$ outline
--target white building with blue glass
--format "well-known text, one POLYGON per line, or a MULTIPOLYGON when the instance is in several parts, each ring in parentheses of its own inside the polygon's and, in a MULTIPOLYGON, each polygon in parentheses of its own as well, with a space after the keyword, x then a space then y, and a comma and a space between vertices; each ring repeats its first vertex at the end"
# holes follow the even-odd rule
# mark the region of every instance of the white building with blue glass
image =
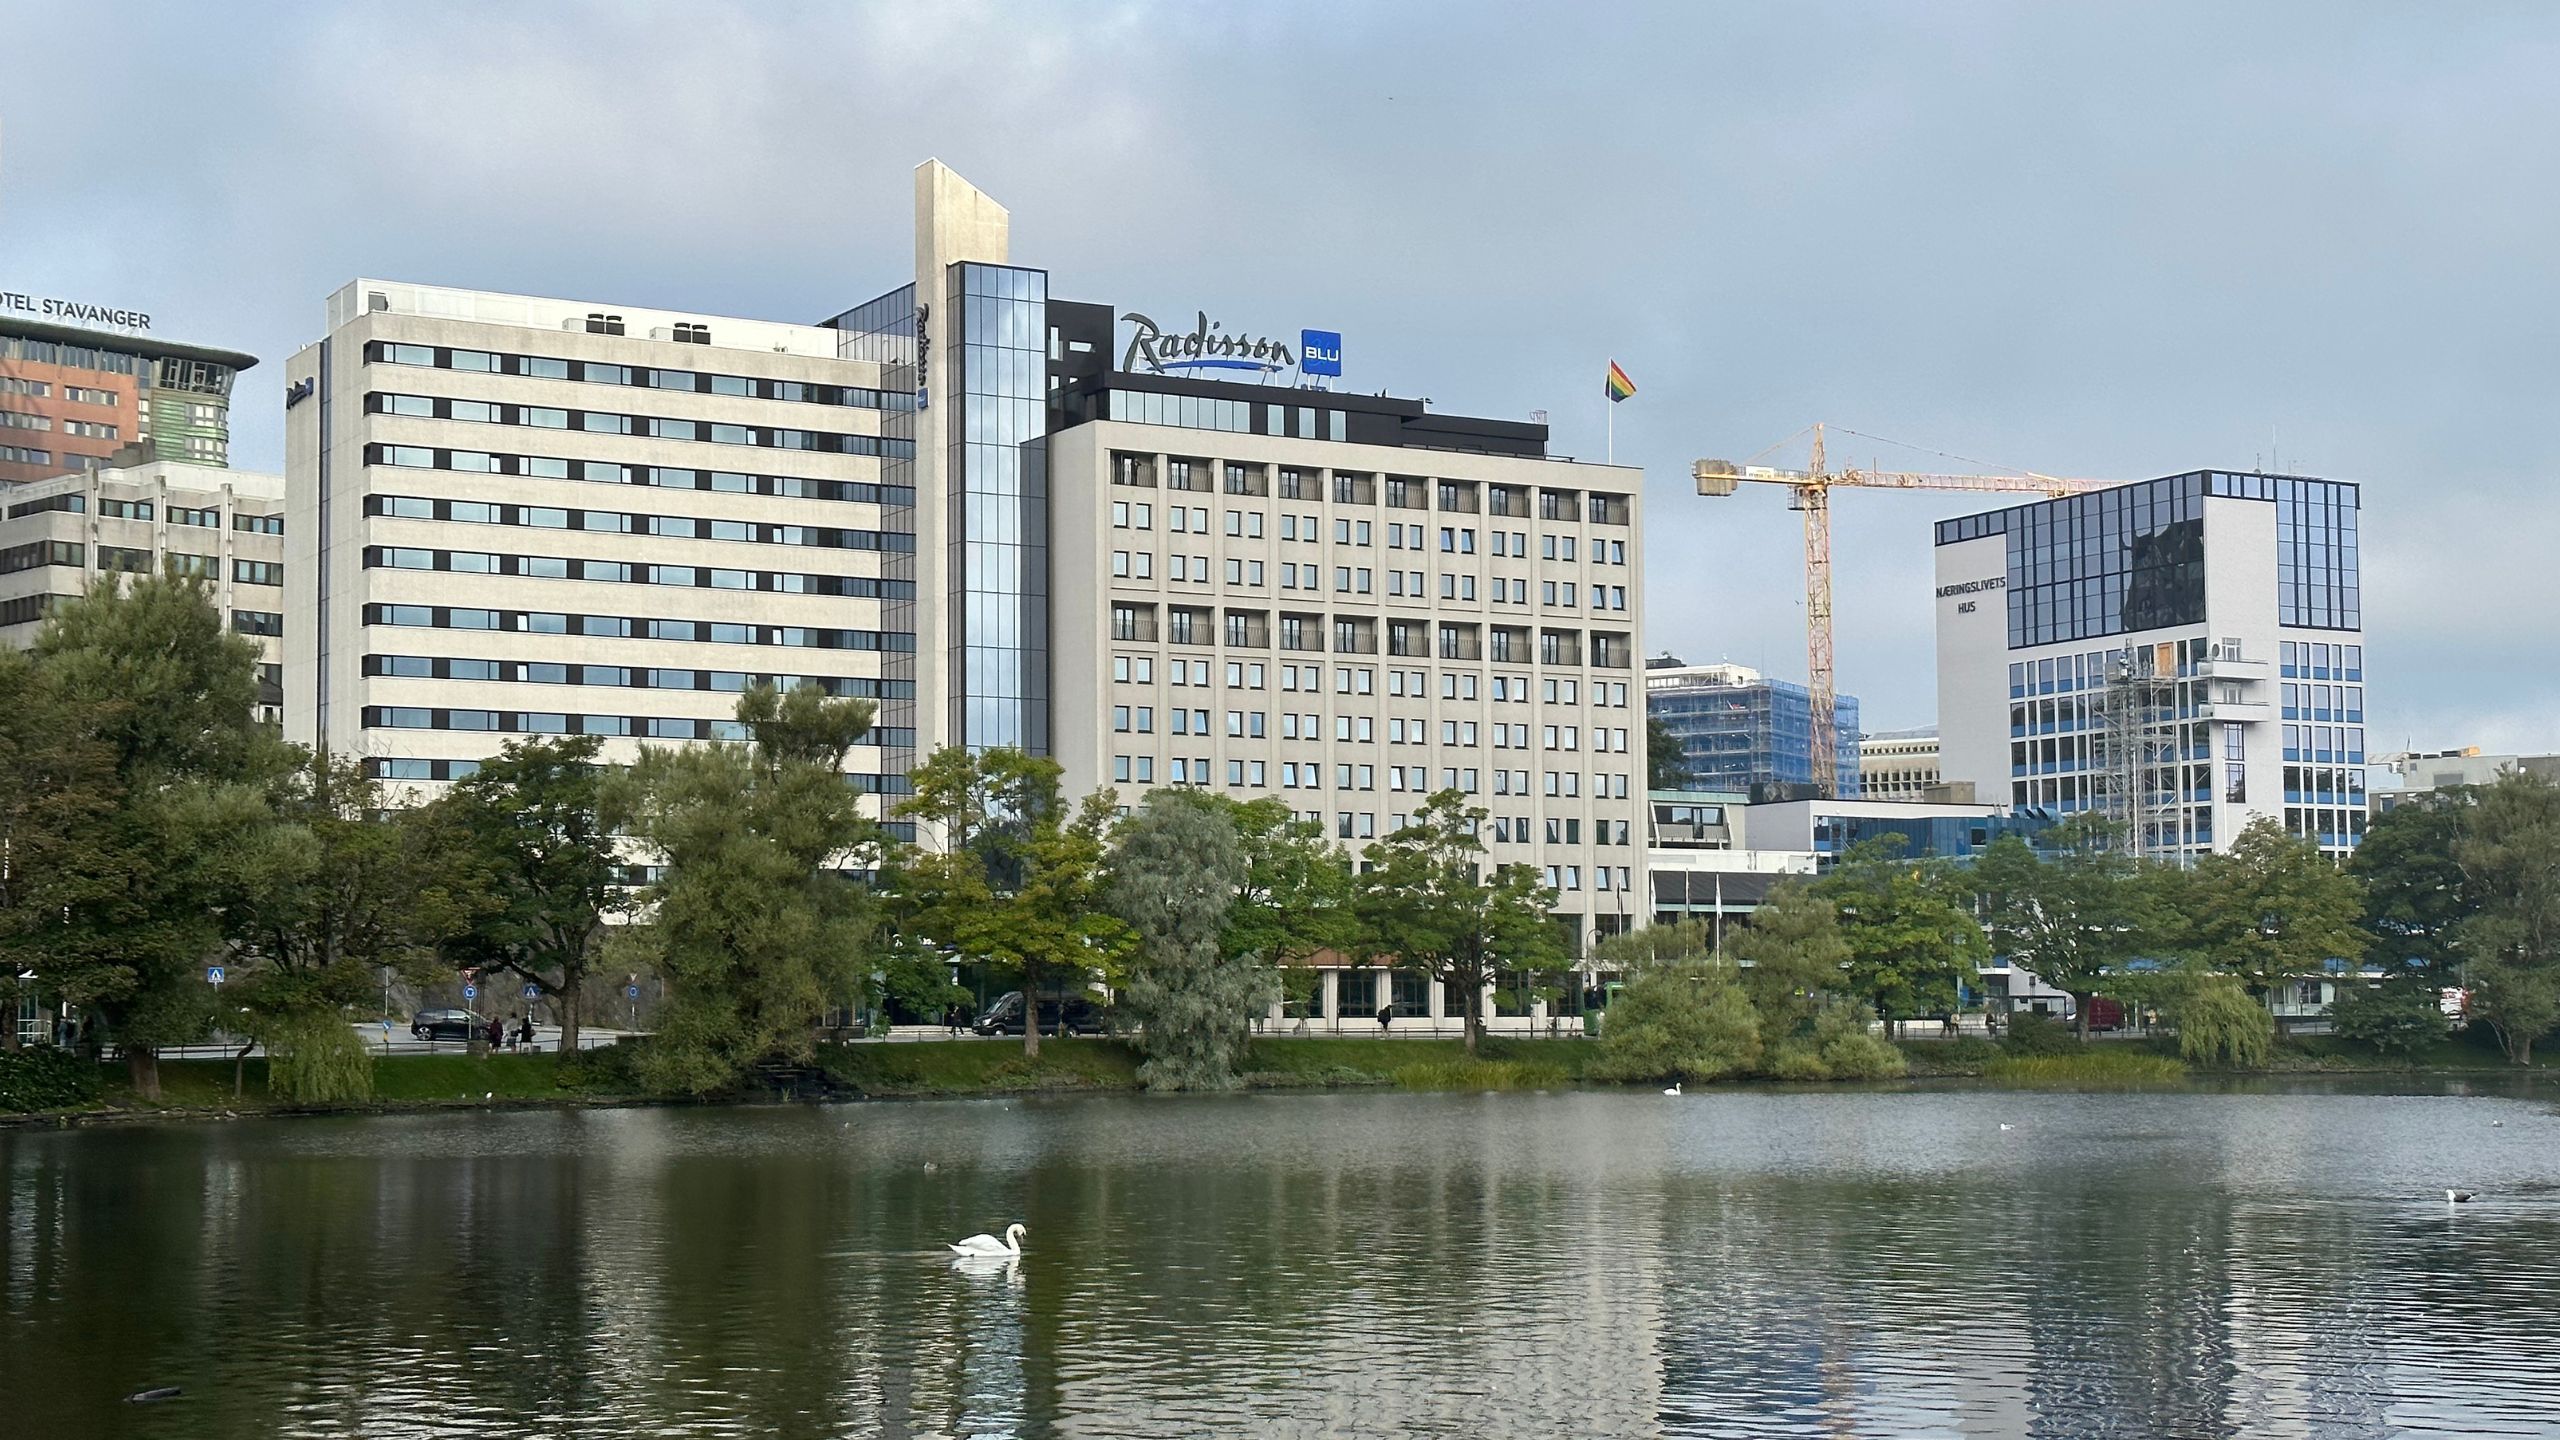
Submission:
POLYGON ((2358 490, 2355 484, 2296 476, 2200 471, 1941 522, 1936 528, 1936 614, 1942 774, 1949 782, 1974 782, 1980 800, 2111 817, 2138 852, 2177 862, 2227 847, 2252 820, 2264 816, 2340 855, 2356 846, 2366 825, 2364 683, 2358 555, 2358 490))

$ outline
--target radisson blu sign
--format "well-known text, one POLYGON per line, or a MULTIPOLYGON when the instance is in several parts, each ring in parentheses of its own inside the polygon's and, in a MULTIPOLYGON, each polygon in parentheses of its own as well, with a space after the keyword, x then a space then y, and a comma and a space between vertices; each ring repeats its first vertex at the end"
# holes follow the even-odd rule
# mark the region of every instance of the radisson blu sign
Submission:
POLYGON ((1131 331, 1120 367, 1123 371, 1168 374, 1231 370, 1269 377, 1294 369, 1304 376, 1339 376, 1341 372, 1341 339, 1338 332, 1302 330, 1299 346, 1293 349, 1286 341, 1231 331, 1202 312, 1195 312, 1195 323, 1187 332, 1168 332, 1149 316, 1138 312, 1126 312, 1120 319, 1131 331))
POLYGON ((149 313, 64 299, 0 290, 0 313, 31 316, 58 323, 98 325, 141 331, 150 330, 151 317, 149 313))

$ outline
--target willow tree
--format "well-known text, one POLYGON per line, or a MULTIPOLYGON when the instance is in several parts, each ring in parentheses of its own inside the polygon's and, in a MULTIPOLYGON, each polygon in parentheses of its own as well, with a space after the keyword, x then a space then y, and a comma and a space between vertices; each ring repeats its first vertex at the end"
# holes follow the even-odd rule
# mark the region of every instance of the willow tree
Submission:
POLYGON ((1254 951, 1235 951, 1226 942, 1232 914, 1251 875, 1250 858, 1233 822, 1230 801, 1190 790, 1157 790, 1115 831, 1108 887, 1113 909, 1136 935, 1122 1002, 1140 1025, 1141 1077, 1151 1089, 1231 1089, 1255 1012, 1269 1005, 1277 992, 1274 974, 1254 951))
POLYGON ((678 748, 644 747, 635 765, 605 788, 604 813, 663 861, 662 878, 639 897, 649 912, 626 942, 669 983, 669 1000, 640 1062, 645 1078, 664 1088, 701 1094, 733 1084, 761 1061, 810 1059, 825 1010, 855 998, 867 972, 875 912, 868 889, 846 871, 865 867, 864 848, 878 836, 840 770, 845 755, 869 730, 874 709, 868 701, 830 698, 807 684, 784 696, 761 684, 744 693, 735 712, 751 739, 678 748))

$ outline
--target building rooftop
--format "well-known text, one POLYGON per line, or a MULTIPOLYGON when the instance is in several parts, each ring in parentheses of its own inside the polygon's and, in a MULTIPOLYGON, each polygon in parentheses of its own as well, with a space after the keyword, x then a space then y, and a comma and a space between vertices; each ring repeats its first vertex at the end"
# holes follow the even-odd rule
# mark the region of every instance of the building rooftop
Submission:
POLYGON ((170 341, 127 331, 90 329, 0 315, 0 334, 67 345, 82 346, 153 358, 175 358, 226 366, 236 371, 253 368, 258 358, 243 352, 170 341))
POLYGON ((367 313, 393 313, 548 331, 588 332, 591 321, 622 327, 600 332, 675 341, 679 324, 689 329, 685 342, 720 349, 772 352, 837 359, 842 333, 826 327, 648 308, 611 302, 530 296, 360 278, 334 292, 327 300, 327 326, 332 331, 367 313))

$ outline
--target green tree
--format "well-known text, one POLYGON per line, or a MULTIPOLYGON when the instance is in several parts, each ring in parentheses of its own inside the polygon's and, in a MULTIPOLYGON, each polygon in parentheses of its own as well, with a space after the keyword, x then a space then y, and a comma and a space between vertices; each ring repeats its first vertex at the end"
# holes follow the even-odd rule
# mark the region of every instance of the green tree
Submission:
POLYGON ((2234 976, 2198 974, 2171 1007, 2183 1058, 2191 1062, 2238 1069, 2263 1067, 2272 1053, 2274 1034, 2271 1014, 2234 976))
POLYGON ((2202 856, 2181 888, 2189 951, 2214 972, 2233 975, 2261 997, 2286 980, 2325 973, 2331 960, 2356 961, 2369 940, 2362 926, 2364 907, 2360 882, 2340 869, 2309 840, 2288 834, 2273 820, 2262 816, 2244 829, 2227 852, 2202 856))
POLYGON ((560 1058, 565 1064, 579 1053, 583 992, 607 925, 630 908, 617 847, 600 814, 606 770, 598 763, 601 742, 593 736, 512 741, 420 811, 422 831, 432 839, 442 885, 461 914, 459 927, 443 947, 450 958, 464 967, 509 974, 551 998, 562 1028, 560 1058))
POLYGON ((350 1025, 373 1001, 385 970, 422 980, 431 968, 433 944, 451 924, 452 912, 418 842, 417 814, 385 815, 377 787, 357 757, 307 753, 271 790, 272 823, 258 826, 240 849, 241 870, 231 914, 240 980, 222 996, 246 1012, 246 1029, 269 1048, 271 1087, 303 1103, 360 1099, 371 1094, 372 1071, 350 1025))
POLYGON ((1682 740, 1660 716, 1648 716, 1646 721, 1647 751, 1647 783, 1650 790, 1678 790, 1687 787, 1691 776, 1690 764, 1682 740))
POLYGON ((1761 1055, 1760 1020, 1733 967, 1715 953, 1707 926, 1693 921, 1613 935, 1595 947, 1595 958, 1625 975, 1625 985, 1617 997, 1590 1073, 1601 1080, 1702 1082, 1748 1071, 1761 1055))
POLYGON ((1725 953, 1737 966, 1761 1021, 1764 1050, 1773 1051, 1783 1042, 1809 1033, 1823 997, 1841 990, 1851 952, 1841 933, 1836 907, 1800 882, 1791 880, 1776 884, 1746 924, 1729 932, 1725 953))
POLYGON ((1229 954, 1254 954, 1272 968, 1299 968, 1323 953, 1348 954, 1358 943, 1359 928, 1353 902, 1353 871, 1349 859, 1326 835, 1321 822, 1298 819, 1282 798, 1266 796, 1246 803, 1212 796, 1225 811, 1246 857, 1247 874, 1228 916, 1225 944, 1229 954))
POLYGON ((2406 1057, 2446 1035, 2448 1026, 2434 981, 2421 974, 2408 974, 2373 984, 2345 982, 2330 1007, 2335 1035, 2388 1054, 2396 1050, 2406 1057))
POLYGON ((1098 975, 1113 980, 1131 941, 1127 927, 1107 910, 1104 857, 1117 794, 1101 790, 1071 808, 1062 798, 1058 762, 1004 746, 979 752, 953 747, 937 751, 911 771, 913 793, 897 810, 918 825, 918 846, 898 856, 890 884, 902 933, 1019 975, 1025 1002, 1025 1054, 1039 1054, 1039 1000, 1048 984, 1082 990, 1098 975))
POLYGON ((2455 857, 2456 844, 2475 800, 2468 787, 2413 795, 2374 819, 2348 863, 2348 872, 2364 885, 2364 924, 2376 952, 2391 969, 2416 963, 2440 984, 2452 978, 2460 961, 2459 928, 2478 908, 2470 881, 2455 857))
POLYGON ((1137 937, 1123 993, 1124 1004, 1141 1026, 1142 1079, 1151 1089, 1231 1089, 1253 1015, 1276 996, 1275 974, 1252 952, 1232 951, 1226 939, 1252 867, 1232 818, 1237 807, 1222 798, 1191 790, 1157 790, 1115 831, 1109 885, 1112 906, 1137 937))
POLYGON ((1462 792, 1445 789, 1431 796, 1408 823, 1380 841, 1369 853, 1369 869, 1357 878, 1355 908, 1361 922, 1364 950, 1428 974, 1462 1005, 1464 1045, 1472 1056, 1482 1031, 1484 990, 1503 966, 1534 970, 1561 960, 1566 950, 1551 914, 1557 897, 1526 864, 1486 865, 1482 832, 1488 811, 1468 804, 1462 792))
POLYGON ((1900 837, 1854 846, 1812 889, 1835 904, 1849 957, 1843 989, 1868 1003, 1890 1022, 1957 1009, 1962 985, 1973 983, 1989 951, 1980 923, 1973 917, 1970 888, 1954 868, 1942 862, 1899 859, 1900 837))
POLYGON ((2560 784, 2535 772, 2511 772, 2475 791, 2474 802, 2462 815, 2453 853, 2476 905, 2475 912, 2458 923, 2455 934, 2467 963, 2472 1015, 2492 1026, 2511 1062, 2530 1065, 2534 1043, 2560 1023, 2560 784))
POLYGON ((844 871, 862 866, 879 832, 860 812, 858 795, 840 773, 844 756, 870 729, 873 708, 868 701, 835 699, 806 684, 783 696, 760 684, 743 694, 735 711, 751 740, 677 748, 645 747, 630 770, 606 783, 599 798, 605 816, 663 859, 663 875, 640 897, 651 913, 625 932, 634 956, 665 978, 671 990, 657 1032, 639 1059, 643 1076, 662 1088, 699 1094, 726 1087, 769 1058, 805 1060, 814 1052, 817 1025, 828 1007, 855 999, 868 972, 874 909, 868 890, 844 871))
MULTIPOLYGON (((109 747, 93 733, 82 710, 58 692, 27 653, 0 648, 0 995, 11 1004, 53 982, 44 975, 53 957, 44 944, 65 907, 106 882, 79 871, 96 830, 115 810, 121 794, 109 747), (36 981, 20 982, 20 974, 36 974, 36 981)), ((18 1049, 18 1026, 0 1024, 0 1048, 18 1049)))
POLYGON ((2087 1040, 2092 997, 2110 990, 2109 979, 2137 959, 2160 953, 2167 939, 2159 888, 2135 861, 2115 848, 2104 821, 2077 816, 2054 834, 2055 857, 2046 861, 2014 834, 1997 840, 1977 861, 1971 872, 1991 947, 2046 983, 2077 996, 2079 1037, 2087 1040))
POLYGON ((14 946, 44 986, 70 1004, 93 1007, 125 1055, 136 1092, 158 1098, 157 1049, 202 1035, 212 1012, 203 968, 227 953, 243 851, 270 820, 266 787, 293 762, 279 739, 256 719, 258 652, 254 642, 228 631, 201 580, 162 576, 106 577, 54 613, 33 647, 38 708, 62 729, 63 753, 80 757, 81 790, 61 803, 79 817, 48 838, 54 853, 13 880, 14 946))

